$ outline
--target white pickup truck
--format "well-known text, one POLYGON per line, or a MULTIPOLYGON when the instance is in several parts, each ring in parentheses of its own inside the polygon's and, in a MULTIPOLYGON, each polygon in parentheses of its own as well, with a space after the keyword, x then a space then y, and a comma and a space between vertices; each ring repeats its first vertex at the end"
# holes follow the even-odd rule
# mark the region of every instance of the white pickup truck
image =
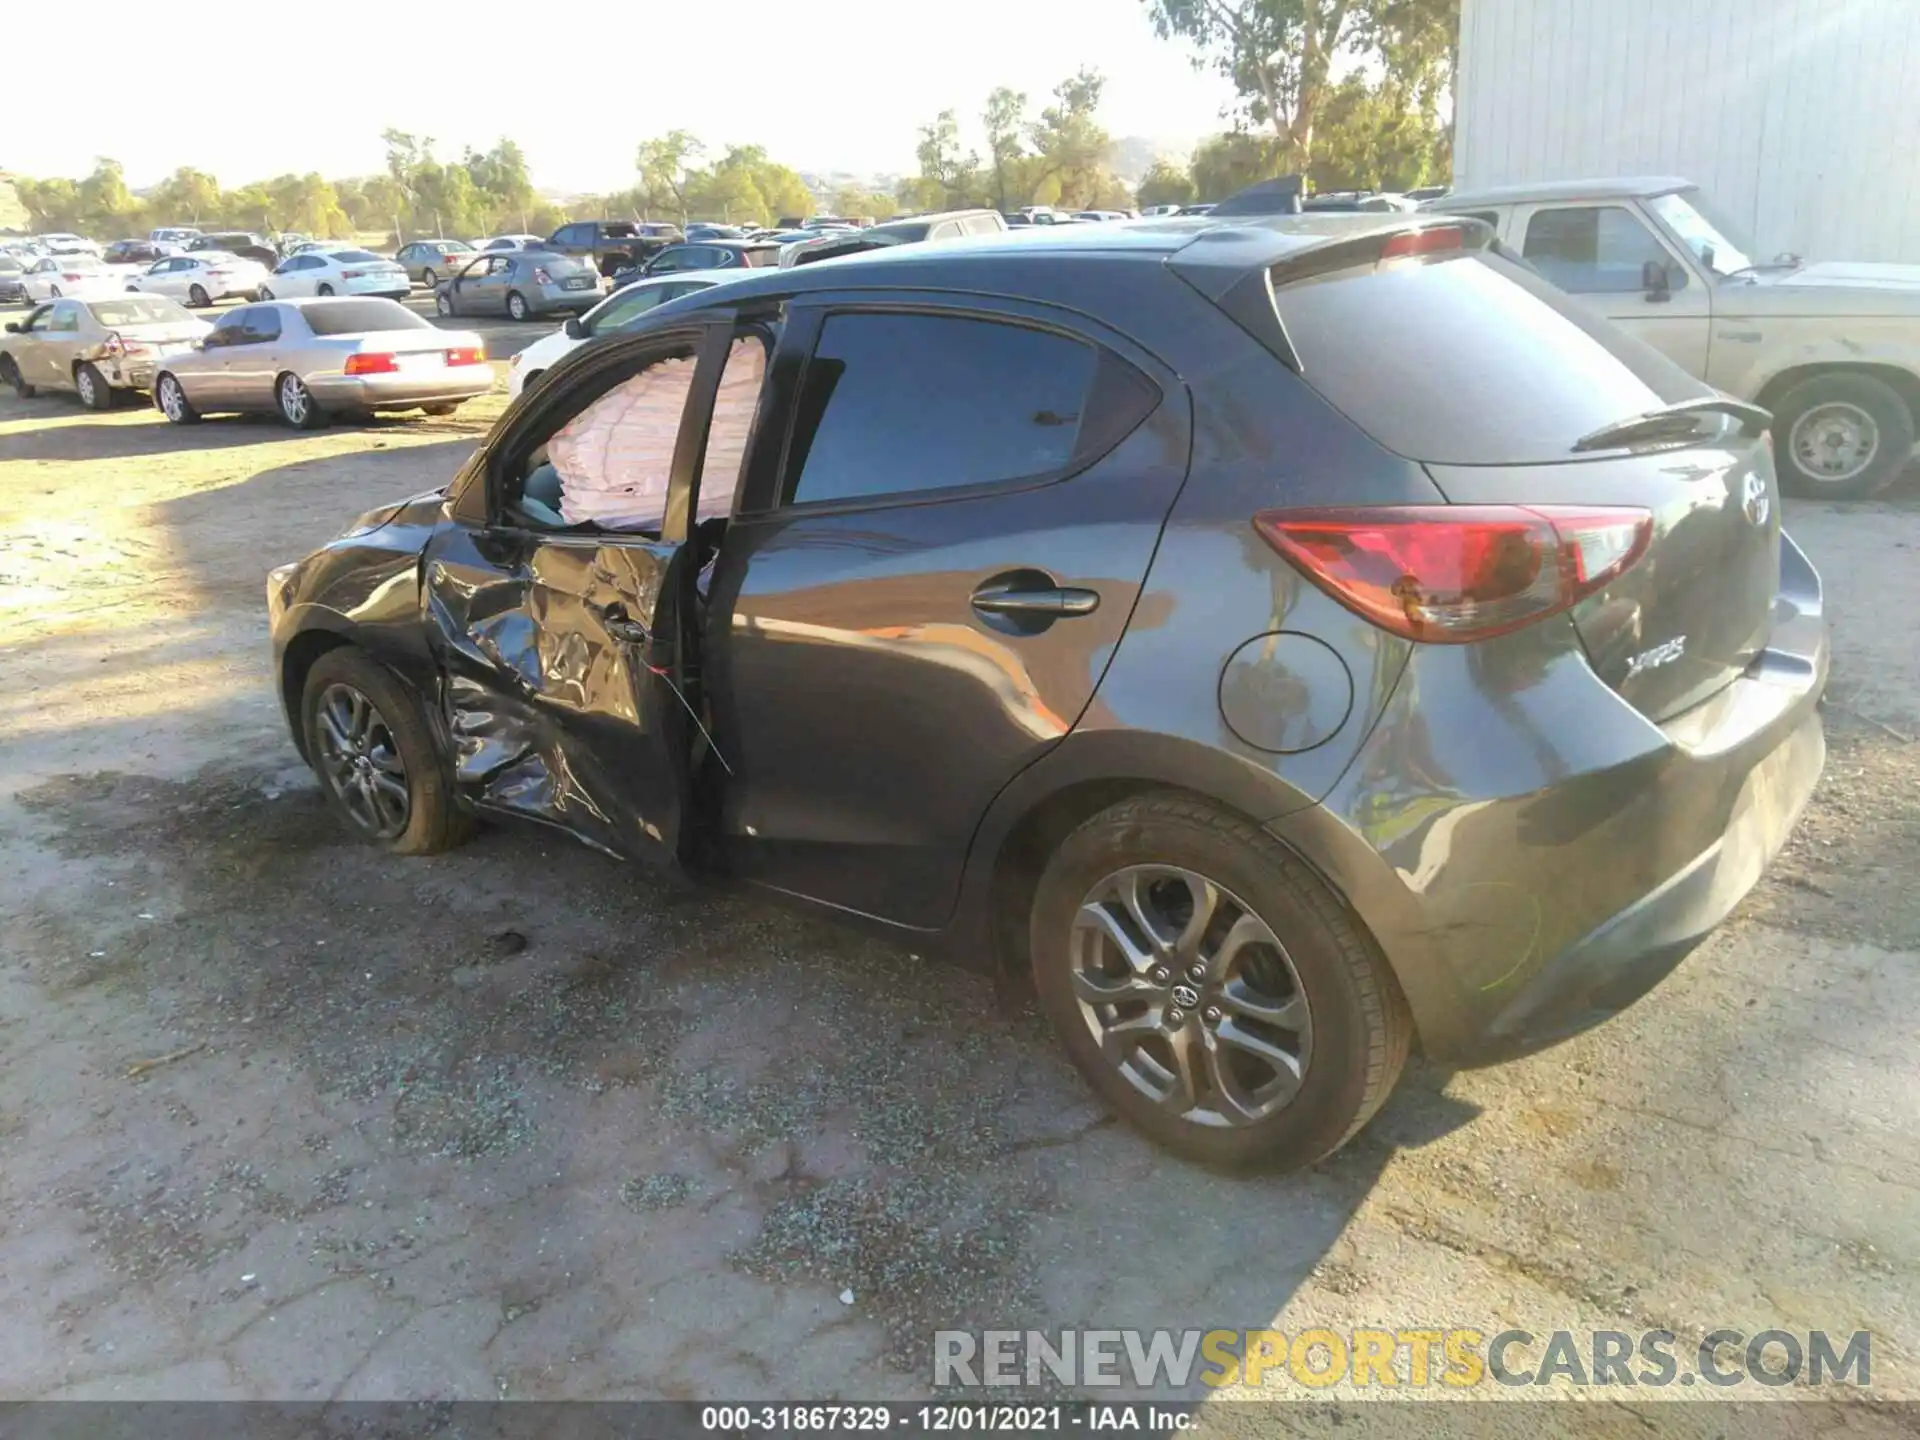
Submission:
POLYGON ((1426 203, 1423 208, 1482 219, 1540 274, 1719 389, 1772 411, 1777 461, 1785 488, 1802 495, 1847 498, 1869 495, 1899 477, 1913 457, 1920 404, 1920 266, 1760 258, 1694 184, 1680 178, 1625 178, 1548 183, 1459 192, 1426 203))

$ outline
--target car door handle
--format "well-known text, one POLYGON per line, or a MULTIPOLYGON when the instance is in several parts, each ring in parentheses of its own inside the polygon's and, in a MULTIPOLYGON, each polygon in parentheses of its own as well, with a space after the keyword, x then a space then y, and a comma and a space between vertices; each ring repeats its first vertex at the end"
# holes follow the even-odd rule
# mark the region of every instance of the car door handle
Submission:
POLYGON ((1098 592, 1075 587, 1026 588, 990 582, 974 592, 971 603, 974 609, 988 615, 1008 615, 1037 618, 1060 618, 1082 616, 1093 613, 1099 604, 1098 592))

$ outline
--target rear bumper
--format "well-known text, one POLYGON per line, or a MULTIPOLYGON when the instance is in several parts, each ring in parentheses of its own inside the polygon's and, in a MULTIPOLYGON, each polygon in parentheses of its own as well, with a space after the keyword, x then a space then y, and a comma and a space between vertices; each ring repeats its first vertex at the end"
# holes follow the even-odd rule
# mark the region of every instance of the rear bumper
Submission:
POLYGON ((491 392, 494 372, 488 364, 455 366, 436 371, 356 376, 310 376, 306 383, 319 404, 327 408, 350 409, 406 408, 415 405, 461 401, 491 392))
POLYGON ((1321 806, 1270 822, 1271 830, 1327 872, 1380 942, 1413 1012, 1424 1053, 1441 1064, 1481 1065, 1529 1053, 1601 1022, 1645 994, 1732 912, 1783 846, 1817 784, 1826 752, 1818 705, 1828 672, 1829 644, 1817 572, 1786 535, 1770 645, 1742 676, 1706 702, 1662 725, 1651 724, 1597 680, 1577 653, 1544 654, 1544 640, 1521 633, 1489 648, 1417 647, 1393 697, 1358 759, 1321 806))

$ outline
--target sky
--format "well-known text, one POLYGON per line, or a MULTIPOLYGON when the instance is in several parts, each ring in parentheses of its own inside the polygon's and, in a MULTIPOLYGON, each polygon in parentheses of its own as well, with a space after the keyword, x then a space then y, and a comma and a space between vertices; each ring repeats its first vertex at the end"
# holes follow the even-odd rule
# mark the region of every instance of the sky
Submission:
MULTIPOLYGON (((444 159, 509 136, 523 147, 538 187, 591 193, 631 185, 638 141, 674 128, 690 129, 711 147, 758 142, 775 160, 805 171, 912 173, 917 127, 953 107, 975 146, 986 93, 1002 83, 1028 93, 1035 114, 1055 84, 1086 64, 1107 77, 1101 116, 1108 131, 1184 146, 1218 129, 1232 90, 1215 75, 1195 72, 1184 46, 1154 36, 1143 0, 836 0, 734 0, 698 7, 688 23, 652 19, 669 5, 534 4, 463 0, 430 36, 418 21, 430 8, 373 6, 338 7, 317 31, 314 7, 280 3, 246 8, 232 47, 211 44, 138 124, 123 105, 71 105, 71 75, 61 66, 10 66, 8 113, 62 117, 42 127, 7 126, 0 136, 0 168, 29 176, 84 175, 101 154, 121 161, 130 185, 141 189, 186 164, 212 172, 226 187, 289 172, 344 176, 375 173, 384 167, 380 131, 390 126, 434 137, 444 159), (247 74, 244 102, 221 80, 247 74), (264 94, 254 80, 282 75, 264 94)), ((140 33, 152 23, 151 0, 89 0, 87 25, 105 33, 140 33)))

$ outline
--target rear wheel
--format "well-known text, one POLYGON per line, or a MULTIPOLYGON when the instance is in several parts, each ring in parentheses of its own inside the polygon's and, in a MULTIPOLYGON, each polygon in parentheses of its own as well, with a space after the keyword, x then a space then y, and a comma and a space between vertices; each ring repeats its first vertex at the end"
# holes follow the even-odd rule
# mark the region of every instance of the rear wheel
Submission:
POLYGON ((1188 1159, 1234 1168, 1289 1168, 1313 1163, 1343 1145, 1377 1112, 1393 1088, 1411 1046, 1411 1018, 1382 956, 1341 903, 1307 867, 1258 826, 1191 797, 1163 792, 1123 802, 1090 819, 1062 842, 1041 878, 1031 915, 1031 946, 1038 996, 1070 1055, 1102 1097, 1138 1129, 1188 1159))
POLYGON ((1775 406, 1776 453, 1784 487, 1794 494, 1811 498, 1851 499, 1869 496, 1898 478, 1910 461, 1915 441, 1915 419, 1900 394, 1872 375, 1834 373, 1815 377, 1793 388, 1775 406))
POLYGON ((422 413, 431 417, 443 417, 453 414, 457 408, 457 403, 437 403, 422 406, 422 413))
POLYGON ((451 779, 418 700, 394 674, 363 651, 349 646, 328 651, 312 667, 304 685, 301 716, 306 752, 333 809, 358 837, 397 853, 428 854, 452 848, 471 835, 473 820, 454 803, 451 779))
POLYGON ((20 399, 31 399, 36 393, 36 387, 25 381, 13 357, 9 355, 0 355, 0 382, 9 385, 20 399))
POLYGON ((436 293, 435 302, 436 312, 442 316, 450 316, 454 313, 453 306, 450 296, 444 292, 436 293))
POLYGON ((270 288, 266 286, 261 286, 258 292, 257 299, 262 302, 270 301, 275 298, 270 288))
POLYGON ((184 390, 177 378, 170 374, 162 374, 157 380, 154 393, 156 406, 169 422, 176 424, 190 424, 199 422, 201 416, 185 395, 184 390))
POLYGON ((211 300, 207 292, 200 285, 196 284, 190 287, 188 294, 189 305, 194 308, 205 308, 211 305, 211 300))
POLYGON ((432 289, 437 286, 438 278, 435 270, 428 266, 423 273, 423 283, 427 288, 432 289))
POLYGON ((317 287, 316 294, 322 297, 331 297, 336 293, 330 284, 322 283, 317 287))
POLYGON ((92 363, 82 363, 75 372, 75 384, 78 397, 88 409, 105 410, 113 407, 113 389, 92 363))
POLYGON ((527 301, 518 291, 510 291, 506 298, 506 305, 508 316, 515 321, 524 321, 528 319, 531 313, 527 301))
POLYGON ((63 298, 63 293, 61 289, 58 285, 51 285, 49 291, 51 299, 56 299, 63 298))
POLYGON ((297 429, 314 429, 323 424, 326 417, 309 390, 298 376, 288 373, 279 377, 275 390, 278 407, 283 420, 290 426, 297 429))

